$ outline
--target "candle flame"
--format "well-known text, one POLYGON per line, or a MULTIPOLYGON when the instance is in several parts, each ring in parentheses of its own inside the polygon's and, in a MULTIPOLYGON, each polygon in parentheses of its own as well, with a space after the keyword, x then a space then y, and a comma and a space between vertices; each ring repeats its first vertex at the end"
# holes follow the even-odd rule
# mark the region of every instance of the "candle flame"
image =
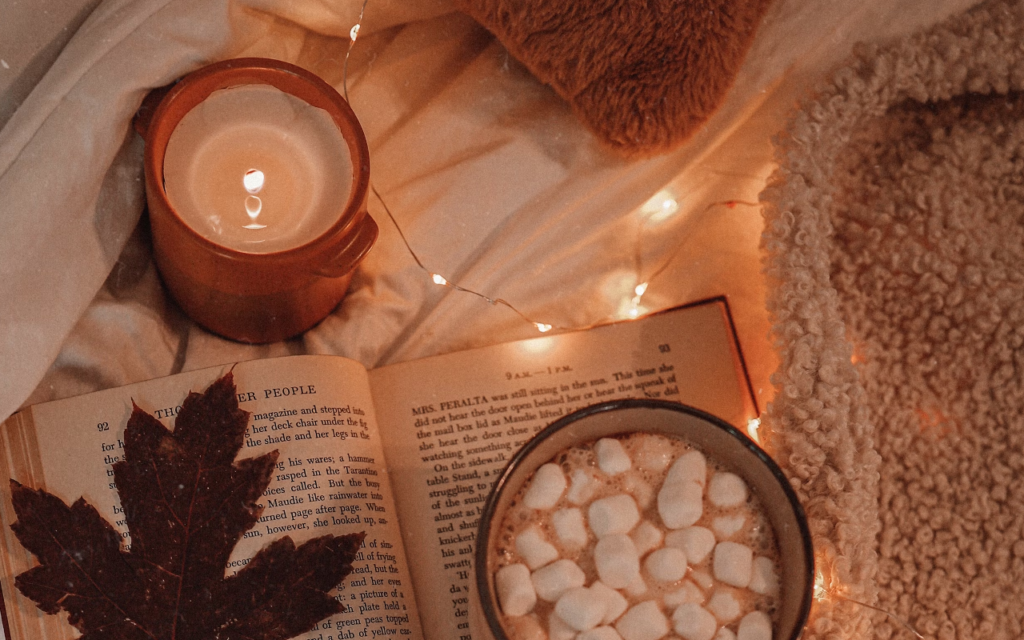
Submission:
POLYGON ((263 172, 257 169, 250 169, 243 175, 243 185, 247 192, 254 195, 260 192, 264 186, 265 176, 263 172))
POLYGON ((258 224, 256 220, 260 214, 262 209, 262 201, 259 197, 253 196, 248 196, 245 200, 245 206, 246 212, 252 222, 244 226, 245 229, 252 229, 254 230, 266 228, 266 225, 258 224))
POLYGON ((265 180, 265 176, 263 172, 257 169, 249 169, 243 176, 243 185, 245 189, 250 195, 245 199, 244 204, 246 212, 252 223, 243 226, 246 229, 256 230, 266 228, 266 225, 258 224, 256 221, 262 210, 263 200, 255 195, 261 191, 264 185, 265 180))

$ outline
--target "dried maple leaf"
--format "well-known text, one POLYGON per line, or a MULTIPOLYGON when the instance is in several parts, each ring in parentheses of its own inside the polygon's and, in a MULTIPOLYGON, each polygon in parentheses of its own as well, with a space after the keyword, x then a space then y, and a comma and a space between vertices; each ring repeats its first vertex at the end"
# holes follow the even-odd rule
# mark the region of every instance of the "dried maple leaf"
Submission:
POLYGON ((229 639, 285 639, 311 629, 320 619, 342 610, 343 605, 326 594, 348 574, 364 534, 319 537, 296 547, 288 536, 263 548, 241 572, 226 578, 225 567, 235 543, 255 524, 263 509, 256 502, 267 487, 278 452, 234 462, 243 442, 249 414, 239 408, 230 372, 202 394, 191 393, 182 405, 173 433, 136 405, 125 432, 125 459, 114 465, 114 477, 131 536, 130 550, 121 549, 121 535, 81 498, 70 506, 48 493, 27 488, 12 480, 13 501, 19 519, 12 527, 22 544, 39 558, 41 565, 16 576, 16 586, 48 614, 64 609, 85 640, 112 639, 186 640, 229 639))

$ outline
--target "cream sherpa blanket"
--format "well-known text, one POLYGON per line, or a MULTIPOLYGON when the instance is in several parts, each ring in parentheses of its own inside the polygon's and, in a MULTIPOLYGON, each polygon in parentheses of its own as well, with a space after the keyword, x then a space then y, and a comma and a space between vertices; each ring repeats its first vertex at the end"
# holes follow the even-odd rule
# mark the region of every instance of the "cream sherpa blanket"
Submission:
MULTIPOLYGON (((877 605, 913 625, 924 637, 945 640, 1021 638, 1024 634, 1024 410, 1024 94, 1024 2, 988 2, 927 32, 887 48, 865 50, 802 110, 779 143, 779 169, 765 194, 768 303, 781 362, 776 379, 777 394, 768 414, 773 449, 783 458, 808 509, 824 582, 837 595, 877 605)), ((834 597, 819 605, 805 638, 912 637, 897 621, 834 597)))

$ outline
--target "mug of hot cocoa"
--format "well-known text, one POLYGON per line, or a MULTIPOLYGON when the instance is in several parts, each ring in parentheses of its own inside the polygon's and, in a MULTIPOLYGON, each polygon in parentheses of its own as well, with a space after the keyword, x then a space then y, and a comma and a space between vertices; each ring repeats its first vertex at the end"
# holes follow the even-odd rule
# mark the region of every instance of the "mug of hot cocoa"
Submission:
POLYGON ((476 592, 489 630, 497 640, 652 640, 675 638, 690 640, 795 640, 804 628, 811 605, 814 571, 811 538, 803 511, 784 474, 765 452, 731 425, 702 411, 678 403, 650 400, 619 400, 591 406, 560 419, 536 435, 514 457, 496 481, 480 519, 476 555, 476 592))

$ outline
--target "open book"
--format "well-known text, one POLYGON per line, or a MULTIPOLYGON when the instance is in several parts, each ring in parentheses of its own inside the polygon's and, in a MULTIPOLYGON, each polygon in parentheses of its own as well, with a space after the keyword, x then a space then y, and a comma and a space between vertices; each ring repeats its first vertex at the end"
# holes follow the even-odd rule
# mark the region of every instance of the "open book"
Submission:
MULTIPOLYGON (((516 450, 545 425, 574 410, 601 401, 625 397, 656 397, 690 404, 744 428, 757 412, 724 299, 714 299, 633 321, 418 360, 369 370, 349 359, 329 356, 298 356, 240 363, 233 370, 241 407, 252 414, 241 457, 253 457, 278 448, 280 455, 272 481, 264 495, 262 517, 238 544, 225 571, 236 573, 260 548, 279 536, 290 535, 297 543, 324 533, 368 533, 353 570, 336 592, 345 612, 322 621, 305 639, 390 638, 469 640, 473 549, 478 518, 494 479, 516 450)), ((0 430, 0 566, 4 629, 9 640, 52 640, 79 636, 62 615, 45 615, 15 589, 13 577, 37 564, 35 558, 20 545, 9 526, 15 519, 7 478, 48 491, 70 503, 82 495, 129 539, 110 468, 122 456, 123 432, 134 402, 170 427, 188 391, 201 391, 231 368, 218 366, 36 406, 11 417, 0 430)))

